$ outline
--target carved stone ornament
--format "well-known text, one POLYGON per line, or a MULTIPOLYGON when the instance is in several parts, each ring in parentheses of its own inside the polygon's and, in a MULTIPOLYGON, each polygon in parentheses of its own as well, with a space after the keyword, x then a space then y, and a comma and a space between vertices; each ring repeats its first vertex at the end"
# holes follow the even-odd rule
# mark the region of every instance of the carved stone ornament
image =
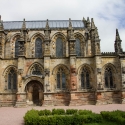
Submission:
POLYGON ((97 73, 101 73, 101 68, 97 68, 97 73))
POLYGON ((47 74, 49 77, 50 71, 49 69, 45 69, 44 72, 45 77, 47 74))

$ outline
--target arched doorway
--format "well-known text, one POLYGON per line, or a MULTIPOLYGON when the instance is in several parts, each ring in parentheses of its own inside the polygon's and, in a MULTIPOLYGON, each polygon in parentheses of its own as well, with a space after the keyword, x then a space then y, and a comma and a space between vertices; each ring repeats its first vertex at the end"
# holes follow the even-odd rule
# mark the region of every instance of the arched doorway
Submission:
POLYGON ((39 81, 35 80, 32 80, 34 81, 29 81, 31 82, 27 83, 25 90, 26 88, 27 96, 27 104, 32 105, 32 104, 35 105, 42 105, 44 95, 43 97, 43 86, 39 81))

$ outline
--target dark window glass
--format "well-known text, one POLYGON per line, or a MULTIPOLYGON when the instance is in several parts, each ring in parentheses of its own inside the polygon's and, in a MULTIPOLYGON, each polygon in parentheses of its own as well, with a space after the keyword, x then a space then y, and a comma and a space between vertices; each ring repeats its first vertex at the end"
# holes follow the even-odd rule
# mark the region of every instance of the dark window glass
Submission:
POLYGON ((34 75, 42 75, 42 73, 38 65, 34 65, 34 67, 32 73, 34 75))
POLYGON ((37 38, 35 42, 35 57, 37 58, 41 58, 42 56, 42 40, 39 38, 37 38))
POLYGON ((58 73, 57 76, 57 88, 60 88, 60 73, 58 73))
POLYGON ((63 57, 63 43, 61 38, 57 38, 56 43, 56 57, 63 57))
POLYGON ((89 74, 90 73, 86 72, 86 87, 89 88, 90 86, 89 78, 89 74))
POLYGON ((15 43, 15 57, 18 57, 19 53, 19 44, 18 40, 20 39, 17 39, 15 43))
POLYGON ((13 69, 11 69, 8 75, 8 89, 16 89, 17 87, 17 75, 13 69))
POLYGON ((81 86, 83 89, 85 85, 83 84, 85 83, 84 80, 84 73, 82 71, 81 76, 81 86))
POLYGON ((66 88, 65 84, 66 86, 66 77, 64 72, 62 72, 62 88, 66 88))
POLYGON ((77 56, 81 56, 81 48, 80 41, 77 37, 75 44, 76 54, 77 56))

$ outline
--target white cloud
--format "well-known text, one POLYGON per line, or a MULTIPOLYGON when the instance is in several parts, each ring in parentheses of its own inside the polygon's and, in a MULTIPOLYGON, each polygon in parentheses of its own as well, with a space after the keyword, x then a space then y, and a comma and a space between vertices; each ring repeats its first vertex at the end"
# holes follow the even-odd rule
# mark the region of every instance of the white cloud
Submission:
POLYGON ((101 41, 101 50, 104 51, 114 51, 115 31, 118 27, 120 36, 123 42, 122 43, 123 49, 125 50, 125 14, 124 16, 125 8, 125 1, 123 0, 73 0, 62 0, 64 1, 56 0, 0 0, 0 10, 2 17, 3 21, 12 20, 23 20, 23 18, 26 18, 26 20, 44 20, 49 19, 58 20, 68 20, 69 18, 78 20, 82 20, 83 16, 87 19, 87 17, 94 18, 95 22, 95 24, 98 28, 99 33, 101 41))

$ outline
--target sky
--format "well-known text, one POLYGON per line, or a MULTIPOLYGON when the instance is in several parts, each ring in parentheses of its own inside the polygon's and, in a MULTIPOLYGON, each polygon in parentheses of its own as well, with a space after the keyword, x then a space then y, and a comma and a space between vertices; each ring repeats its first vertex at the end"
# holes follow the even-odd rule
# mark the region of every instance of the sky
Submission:
POLYGON ((30 20, 47 20, 45 19, 54 20, 67 20, 70 18, 73 20, 83 20, 83 16, 86 20, 88 16, 91 20, 91 18, 94 18, 95 25, 98 27, 99 36, 101 40, 100 42, 101 46, 101 51, 104 52, 114 52, 114 44, 116 31, 116 27, 118 29, 120 37, 122 41, 122 47, 124 52, 125 50, 125 0, 0 0, 0 14, 3 21, 22 21, 25 17, 25 20, 29 21, 30 20))

